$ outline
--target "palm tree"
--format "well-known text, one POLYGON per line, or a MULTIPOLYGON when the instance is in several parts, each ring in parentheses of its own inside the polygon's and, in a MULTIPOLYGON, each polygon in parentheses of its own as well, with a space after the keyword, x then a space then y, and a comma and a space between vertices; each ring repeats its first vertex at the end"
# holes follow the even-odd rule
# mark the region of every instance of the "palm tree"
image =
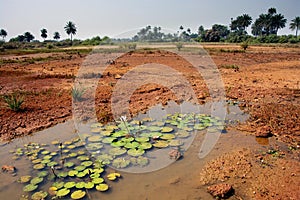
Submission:
POLYGON ((246 29, 252 22, 252 17, 247 14, 243 14, 243 15, 238 17, 237 20, 240 26, 243 27, 243 30, 247 30, 246 29))
POLYGON ((47 30, 44 28, 40 30, 41 32, 41 36, 44 40, 44 42, 47 37, 47 30))
POLYGON ((298 30, 300 27, 300 17, 298 16, 299 17, 295 17, 295 18, 291 20, 290 27, 291 30, 295 30, 296 28, 296 38, 297 36, 298 30))
POLYGON ((7 32, 3 29, 0 30, 0 35, 3 39, 4 41, 4 39, 7 35, 7 32))
POLYGON ((272 34, 276 34, 277 36, 278 29, 284 28, 287 21, 288 20, 283 17, 285 16, 281 14, 277 14, 271 17, 271 32, 272 34))
POLYGON ((29 42, 35 38, 30 32, 25 32, 24 35, 25 40, 28 42, 29 42))
POLYGON ((54 32, 53 38, 56 40, 59 40, 60 39, 60 35, 59 32, 54 32))
POLYGON ((75 35, 77 31, 77 29, 74 23, 70 21, 68 22, 67 23, 64 28, 67 34, 70 35, 71 43, 72 45, 72 35, 75 35))

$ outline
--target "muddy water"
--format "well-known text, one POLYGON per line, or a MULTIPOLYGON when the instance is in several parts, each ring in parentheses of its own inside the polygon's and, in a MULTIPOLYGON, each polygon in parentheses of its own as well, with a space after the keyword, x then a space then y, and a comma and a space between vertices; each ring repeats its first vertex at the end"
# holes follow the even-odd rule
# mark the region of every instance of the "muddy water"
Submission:
MULTIPOLYGON (((200 172, 205 163, 224 153, 240 147, 260 148, 262 146, 251 136, 247 136, 241 133, 229 130, 226 134, 222 134, 214 148, 205 158, 199 159, 198 155, 205 131, 198 133, 189 149, 185 152, 183 158, 162 169, 156 171, 145 173, 131 173, 121 172, 122 178, 115 182, 109 182, 110 188, 109 192, 103 193, 96 191, 89 191, 89 196, 85 199, 114 199, 118 200, 141 199, 149 200, 166 199, 214 199, 206 192, 206 188, 199 184, 200 172)), ((64 123, 24 138, 15 140, 8 144, 2 144, 0 154, 1 158, 0 162, 1 166, 5 164, 14 166, 18 169, 17 176, 13 176, 7 173, 0 173, 0 199, 20 199, 21 196, 26 193, 22 191, 24 185, 16 182, 20 176, 30 174, 31 164, 29 161, 24 159, 15 161, 11 158, 12 154, 9 153, 9 150, 13 150, 31 142, 43 143, 48 144, 54 140, 64 141, 76 137, 73 121, 69 121, 64 123)), ((231 119, 245 117, 238 107, 230 106, 227 114, 231 119)), ((113 169, 108 169, 108 172, 116 171, 113 169)), ((46 185, 44 191, 50 186, 46 185)))

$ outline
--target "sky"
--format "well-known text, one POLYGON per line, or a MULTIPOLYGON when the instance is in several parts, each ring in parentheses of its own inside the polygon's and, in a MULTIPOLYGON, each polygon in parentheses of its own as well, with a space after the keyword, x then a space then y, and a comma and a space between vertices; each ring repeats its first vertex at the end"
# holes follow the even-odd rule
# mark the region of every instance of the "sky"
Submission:
MULTIPOLYGON (((102 37, 106 35, 110 37, 119 38, 132 36, 140 29, 148 25, 161 27, 169 32, 176 32, 181 24, 185 29, 190 28, 193 32, 197 32, 198 26, 203 25, 205 29, 209 28, 214 24, 230 25, 230 19, 245 13, 250 15, 255 20, 262 13, 266 13, 270 7, 275 7, 278 13, 283 14, 288 21, 286 27, 278 32, 278 34, 293 34, 295 33, 288 29, 290 21, 297 16, 300 16, 300 0, 83 0, 53 0, 49 1, 43 0, 0 0, 0 29, 5 29, 8 33, 7 39, 14 37, 28 31, 34 35, 35 39, 42 40, 40 36, 40 30, 45 27, 48 31, 48 39, 53 38, 53 33, 57 30, 60 34, 62 39, 69 38, 64 30, 64 26, 69 21, 76 23, 77 31, 75 38, 80 39, 85 39, 97 36, 102 37)), ((249 34, 252 30, 248 28, 249 34)))

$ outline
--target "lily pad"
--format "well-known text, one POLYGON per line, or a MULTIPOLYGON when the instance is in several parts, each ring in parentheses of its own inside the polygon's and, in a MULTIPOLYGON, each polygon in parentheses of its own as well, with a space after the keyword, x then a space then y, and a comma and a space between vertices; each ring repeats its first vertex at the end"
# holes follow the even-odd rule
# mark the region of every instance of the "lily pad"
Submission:
POLYGON ((79 172, 76 176, 79 178, 81 178, 87 175, 87 173, 85 172, 79 172))
POLYGON ((141 149, 130 149, 127 151, 128 155, 134 156, 135 157, 143 155, 145 152, 145 150, 141 149))
POLYGON ((108 154, 102 154, 98 156, 97 159, 99 161, 104 163, 105 164, 111 164, 109 163, 113 160, 113 156, 108 154))
POLYGON ((159 138, 166 140, 170 140, 175 138, 175 135, 173 134, 164 134, 159 138))
POLYGON ((77 153, 73 152, 69 154, 68 157, 71 158, 78 156, 77 155, 77 153))
POLYGON ((72 162, 66 162, 64 165, 64 167, 68 167, 69 168, 74 166, 75 164, 72 162))
POLYGON ((121 177, 121 174, 119 173, 111 173, 107 175, 108 180, 112 180, 111 181, 115 180, 120 177, 121 177))
POLYGON ((131 143, 127 143, 124 147, 130 149, 136 148, 140 145, 139 144, 138 142, 129 142, 131 143))
POLYGON ((169 127, 163 127, 161 131, 163 133, 169 133, 173 131, 173 128, 169 127))
POLYGON ((65 183, 63 182, 55 182, 51 185, 54 187, 58 189, 59 189, 63 188, 65 183))
POLYGON ((23 189, 24 192, 30 192, 35 190, 39 187, 37 186, 39 185, 29 184, 23 187, 23 189))
POLYGON ((112 131, 101 131, 100 134, 104 136, 110 136, 112 133, 112 131))
POLYGON ((103 125, 104 124, 98 122, 96 123, 91 124, 91 126, 89 127, 93 128, 102 127, 103 125))
POLYGON ((26 175, 28 176, 21 176, 19 180, 19 182, 24 183, 26 183, 30 181, 31 177, 32 176, 26 175))
POLYGON ((42 151, 41 154, 44 155, 51 153, 50 152, 46 150, 44 151, 42 151))
POLYGON ((33 162, 31 163, 36 164, 41 163, 42 159, 36 159, 31 161, 33 162))
POLYGON ((159 148, 164 148, 169 146, 167 145, 169 145, 167 141, 163 141, 162 140, 158 141, 155 141, 157 142, 153 144, 153 146, 159 148))
POLYGON ((110 187, 106 184, 102 184, 104 183, 100 184, 96 186, 96 190, 103 192, 108 190, 109 188, 110 187))
POLYGON ((70 190, 66 188, 65 188, 58 190, 56 194, 56 196, 61 197, 63 197, 69 194, 70 192, 70 190))
POLYGON ((96 128, 91 129, 91 132, 94 133, 98 133, 104 129, 98 127, 96 128))
POLYGON ((47 163, 47 166, 50 167, 58 165, 58 163, 54 161, 47 163))
POLYGON ((51 155, 47 155, 42 158, 45 160, 49 160, 53 157, 51 155))
POLYGON ((136 139, 133 137, 125 137, 120 140, 126 143, 132 142, 132 141, 136 139))
POLYGON ((32 179, 30 183, 34 185, 36 185, 42 182, 43 180, 43 178, 41 177, 36 177, 32 179))
POLYGON ((39 170, 40 169, 44 169, 45 168, 45 164, 40 164, 42 163, 38 164, 37 164, 33 166, 33 168, 39 170))
POLYGON ((94 188, 94 183, 92 182, 87 182, 86 184, 85 182, 85 187, 86 189, 90 189, 94 188))
POLYGON ((118 158, 114 160, 113 159, 112 165, 117 168, 126 168, 128 165, 129 167, 130 161, 123 158, 118 158))
POLYGON ((107 137, 103 139, 102 142, 102 143, 109 144, 118 139, 114 137, 107 137))
POLYGON ((125 145, 126 143, 124 141, 120 140, 118 141, 113 142, 112 141, 111 146, 116 147, 121 147, 125 145))
POLYGON ((149 159, 145 157, 141 156, 140 155, 137 159, 137 164, 143 167, 147 165, 148 165, 149 161, 149 159))
POLYGON ((93 169, 92 172, 95 173, 99 173, 99 174, 103 172, 105 170, 102 168, 95 168, 97 169, 93 169))
POLYGON ((84 155, 80 155, 82 156, 78 156, 77 159, 81 161, 89 160, 89 157, 84 155))
POLYGON ((180 140, 170 140, 169 143, 170 146, 179 146, 183 145, 182 141, 180 140))
POLYGON ((145 149, 143 150, 147 149, 151 149, 152 148, 152 144, 150 143, 145 143, 147 142, 143 143, 140 143, 139 146, 140 149, 145 149))
POLYGON ((104 182, 104 179, 100 177, 96 178, 93 178, 92 181, 94 184, 99 184, 104 182))
POLYGON ((47 159, 45 159, 41 161, 42 164, 46 164, 51 162, 51 160, 47 159))
POLYGON ((100 142, 102 140, 102 136, 98 135, 96 135, 88 137, 88 141, 91 142, 100 142))
POLYGON ((94 164, 93 163, 92 161, 85 161, 80 164, 83 166, 88 167, 94 164))
POLYGON ((32 200, 44 200, 48 195, 48 193, 44 191, 38 191, 40 192, 35 192, 31 197, 32 200))
POLYGON ((162 128, 158 126, 149 126, 147 129, 152 132, 160 131, 162 128))
POLYGON ((190 136, 190 133, 186 131, 178 131, 176 134, 177 137, 182 138, 186 138, 190 136))
POLYGON ((79 189, 86 187, 85 186, 85 182, 79 182, 77 183, 76 183, 75 187, 79 189))
POLYGON ((59 175, 58 176, 62 178, 64 178, 68 176, 68 172, 61 172, 57 174, 59 175))
POLYGON ((148 142, 149 141, 149 137, 138 137, 134 139, 138 142, 142 142, 140 143, 144 142, 148 142))
POLYGON ((75 149, 77 147, 74 145, 70 145, 66 147, 69 149, 75 149))
POLYGON ((74 182, 68 182, 64 184, 64 187, 69 189, 75 187, 76 183, 74 182))
POLYGON ((126 149, 117 148, 113 148, 109 150, 109 154, 116 156, 122 155, 126 153, 126 149))
POLYGON ((86 192, 81 190, 76 190, 78 191, 74 191, 71 195, 71 198, 75 200, 83 198, 86 194, 86 192))
POLYGON ((79 172, 75 170, 72 170, 68 172, 68 176, 71 176, 72 177, 78 174, 79 172))
POLYGON ((48 171, 42 171, 38 173, 37 176, 40 177, 45 177, 49 174, 48 171))
POLYGON ((123 131, 118 131, 114 133, 111 135, 111 136, 116 138, 126 136, 124 135, 129 134, 127 132, 123 131))

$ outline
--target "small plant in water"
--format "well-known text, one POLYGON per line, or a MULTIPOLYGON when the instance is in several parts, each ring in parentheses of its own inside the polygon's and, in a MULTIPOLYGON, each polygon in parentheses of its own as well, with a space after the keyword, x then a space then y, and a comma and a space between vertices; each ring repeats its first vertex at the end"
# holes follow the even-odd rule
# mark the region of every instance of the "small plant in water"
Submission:
POLYGON ((75 102, 76 101, 81 101, 82 99, 83 93, 84 95, 85 89, 83 88, 79 88, 73 87, 71 91, 72 96, 75 102))
POLYGON ((124 125, 128 133, 128 135, 133 136, 130 132, 130 131, 127 125, 127 120, 126 116, 121 116, 120 119, 121 121, 124 125))
POLYGON ((4 95, 4 97, 3 97, 5 102, 11 110, 15 111, 19 111, 21 110, 21 106, 24 101, 24 96, 21 95, 15 92, 13 93, 8 95, 4 95))

